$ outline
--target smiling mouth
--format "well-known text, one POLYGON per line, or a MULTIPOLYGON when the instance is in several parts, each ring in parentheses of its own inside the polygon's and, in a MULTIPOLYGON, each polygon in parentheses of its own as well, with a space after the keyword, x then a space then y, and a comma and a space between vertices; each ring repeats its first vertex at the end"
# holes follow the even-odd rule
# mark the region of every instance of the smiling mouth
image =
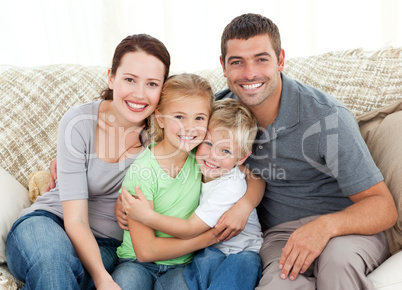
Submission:
POLYGON ((148 106, 147 104, 143 104, 131 103, 132 102, 125 101, 128 106, 133 109, 137 110, 141 110, 148 106))
POLYGON ((179 137, 180 139, 186 141, 193 140, 197 137, 195 136, 191 136, 179 135, 179 137))
POLYGON ((256 89, 262 86, 263 85, 262 81, 261 83, 250 84, 246 84, 240 85, 243 89, 247 90, 251 90, 256 89))
POLYGON ((219 167, 217 166, 212 164, 204 160, 204 164, 208 167, 211 168, 216 169, 219 167))

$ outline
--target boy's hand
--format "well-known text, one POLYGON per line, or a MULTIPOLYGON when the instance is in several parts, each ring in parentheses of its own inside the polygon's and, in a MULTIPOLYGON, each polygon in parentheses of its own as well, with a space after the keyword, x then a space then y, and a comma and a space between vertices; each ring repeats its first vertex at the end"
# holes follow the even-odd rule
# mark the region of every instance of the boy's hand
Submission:
POLYGON ((235 205, 222 215, 218 222, 215 226, 214 235, 220 241, 226 241, 239 234, 244 229, 248 219, 250 211, 244 209, 239 203, 235 204, 235 205))
POLYGON ((123 206, 128 217, 132 219, 137 221, 142 222, 146 219, 147 215, 153 211, 148 200, 143 194, 138 185, 134 187, 137 197, 133 196, 127 191, 125 187, 123 187, 121 193, 123 206))
POLYGON ((45 190, 45 192, 49 191, 49 190, 54 188, 55 186, 55 181, 57 178, 57 159, 55 159, 51 161, 50 165, 50 169, 49 182, 45 190))

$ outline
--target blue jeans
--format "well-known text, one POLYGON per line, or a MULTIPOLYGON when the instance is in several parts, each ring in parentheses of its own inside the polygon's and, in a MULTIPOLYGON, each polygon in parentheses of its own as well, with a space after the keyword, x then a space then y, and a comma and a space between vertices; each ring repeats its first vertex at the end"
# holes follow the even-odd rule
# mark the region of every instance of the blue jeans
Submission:
POLYGON ((159 265, 151 262, 149 263, 144 263, 134 259, 120 259, 118 264, 112 275, 114 280, 123 290, 128 289, 139 289, 143 290, 152 289, 173 289, 175 290, 188 289, 186 282, 183 276, 183 271, 186 265, 185 264, 173 265, 159 265))
POLYGON ((262 267, 261 260, 257 252, 243 251, 236 254, 231 254, 227 256, 219 250, 211 246, 202 250, 193 258, 193 262, 186 267, 183 274, 190 289, 232 289, 230 290, 237 289, 241 290, 250 289, 254 289, 261 277, 262 267))
MULTIPOLYGON (((11 273, 26 284, 26 289, 89 289, 94 288, 93 282, 90 276, 85 271, 75 252, 74 248, 64 229, 63 220, 51 213, 46 211, 36 211, 22 217, 15 222, 10 231, 7 238, 6 250, 7 264, 11 273)), ((113 239, 97 239, 105 267, 110 273, 114 269, 118 259, 115 251, 121 242, 113 239)))

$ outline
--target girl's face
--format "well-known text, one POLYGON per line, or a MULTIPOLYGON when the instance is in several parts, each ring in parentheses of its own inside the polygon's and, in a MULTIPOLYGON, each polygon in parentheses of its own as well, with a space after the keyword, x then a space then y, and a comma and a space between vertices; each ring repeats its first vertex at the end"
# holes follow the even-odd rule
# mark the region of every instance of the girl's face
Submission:
POLYGON ((209 104, 205 96, 192 96, 179 101, 174 101, 164 107, 162 111, 156 111, 155 115, 159 125, 164 131, 164 138, 162 142, 165 142, 169 144, 174 148, 179 150, 189 152, 202 142, 206 134, 210 110, 209 104))
POLYGON ((112 75, 110 69, 108 73, 109 88, 113 90, 113 105, 119 114, 129 122, 136 124, 142 124, 147 117, 154 111, 159 101, 162 87, 164 80, 164 74, 165 68, 163 63, 158 58, 141 51, 136 52, 131 52, 127 53, 122 57, 120 65, 117 69, 115 75, 112 75))

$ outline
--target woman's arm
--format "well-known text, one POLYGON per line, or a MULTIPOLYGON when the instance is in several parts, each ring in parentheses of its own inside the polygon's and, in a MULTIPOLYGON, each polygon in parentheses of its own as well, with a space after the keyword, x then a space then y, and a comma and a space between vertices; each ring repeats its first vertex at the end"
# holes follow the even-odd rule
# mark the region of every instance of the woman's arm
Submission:
POLYGON ((215 227, 214 234, 220 241, 226 241, 239 234, 244 228, 247 222, 249 216, 253 209, 256 208, 261 201, 265 190, 265 181, 260 177, 252 173, 248 168, 240 164, 239 168, 246 176, 247 186, 247 190, 244 196, 230 209, 221 217, 215 227))
POLYGON ((63 201, 62 203, 65 229, 69 237, 73 244, 78 257, 85 268, 91 276, 97 289, 120 289, 120 287, 115 283, 110 275, 104 267, 101 257, 100 251, 97 243, 89 226, 88 217, 88 200, 84 199, 85 200, 77 200, 63 201))
POLYGON ((175 237, 182 239, 187 239, 192 238, 210 229, 211 228, 194 213, 187 219, 185 219, 169 216, 162 215, 154 211, 151 206, 150 203, 143 194, 139 187, 140 186, 135 186, 136 197, 132 195, 123 186, 121 193, 123 206, 129 218, 138 221, 151 228, 175 237))

